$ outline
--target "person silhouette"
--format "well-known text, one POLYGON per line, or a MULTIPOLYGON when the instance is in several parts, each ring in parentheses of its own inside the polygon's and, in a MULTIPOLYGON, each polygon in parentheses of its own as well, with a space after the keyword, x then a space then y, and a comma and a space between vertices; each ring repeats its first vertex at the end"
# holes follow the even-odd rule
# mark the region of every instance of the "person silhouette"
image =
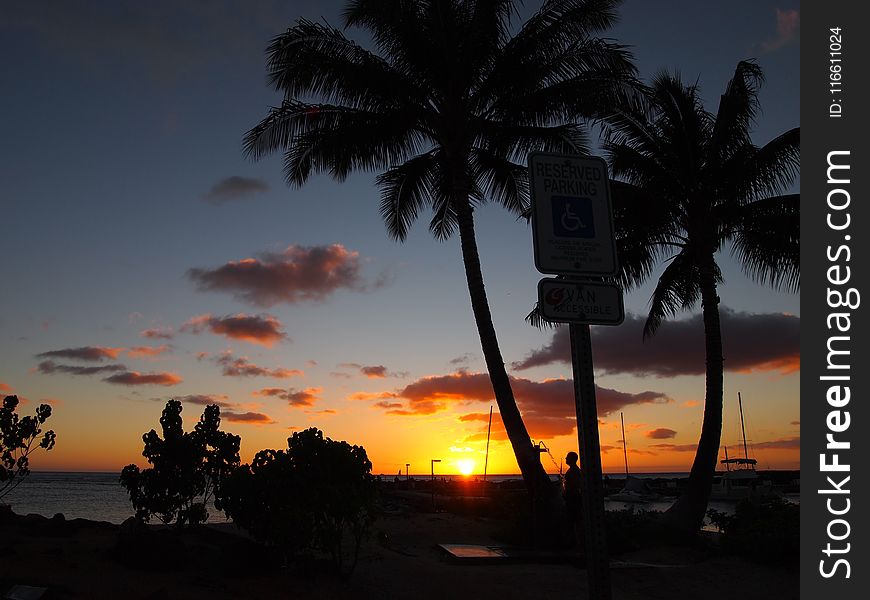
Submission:
POLYGON ((576 452, 570 451, 566 456, 565 460, 568 465, 568 468, 562 480, 563 488, 562 492, 565 503, 568 518, 574 533, 573 537, 575 542, 580 546, 583 539, 582 521, 581 471, 578 465, 579 456, 576 452))

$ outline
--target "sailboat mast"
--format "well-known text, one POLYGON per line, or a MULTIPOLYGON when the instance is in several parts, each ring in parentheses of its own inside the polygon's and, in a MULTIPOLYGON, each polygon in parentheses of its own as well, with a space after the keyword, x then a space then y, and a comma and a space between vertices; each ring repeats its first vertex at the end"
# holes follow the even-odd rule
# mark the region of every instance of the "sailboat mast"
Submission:
POLYGON ((483 475, 483 480, 486 481, 487 470, 488 464, 488 456, 489 448, 492 417, 493 408, 491 404, 489 419, 489 422, 487 434, 486 450, 485 459, 485 463, 483 475))
POLYGON ((743 438, 744 454, 744 458, 749 459, 748 455, 746 437, 745 432, 744 419, 742 405, 742 400, 740 392, 738 392, 738 398, 740 417, 742 434, 743 438))
POLYGON ((622 437, 624 453, 624 457, 626 480, 628 477, 629 470, 628 472, 627 454, 625 434, 623 413, 621 411, 620 415, 622 430, 622 437))

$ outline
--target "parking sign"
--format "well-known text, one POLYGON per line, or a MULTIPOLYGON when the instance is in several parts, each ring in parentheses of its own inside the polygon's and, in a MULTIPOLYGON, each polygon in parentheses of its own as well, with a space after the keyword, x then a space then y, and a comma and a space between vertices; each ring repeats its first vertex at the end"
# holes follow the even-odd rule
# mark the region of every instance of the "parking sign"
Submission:
POLYGON ((606 163, 599 157, 532 153, 529 157, 535 266, 541 273, 593 276, 613 276, 618 272, 606 163))

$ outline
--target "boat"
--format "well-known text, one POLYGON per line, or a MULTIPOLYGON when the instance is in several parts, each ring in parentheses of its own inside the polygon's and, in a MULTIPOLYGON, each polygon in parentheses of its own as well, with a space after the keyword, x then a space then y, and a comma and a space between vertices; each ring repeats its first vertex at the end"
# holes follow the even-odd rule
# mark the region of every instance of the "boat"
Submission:
POLYGON ((623 488, 619 491, 608 496, 607 499, 613 501, 629 503, 646 503, 660 500, 661 496, 650 489, 646 482, 639 478, 630 476, 628 468, 626 438, 625 434, 623 413, 620 413, 622 432, 626 482, 623 488))
POLYGON ((725 458, 719 462, 725 466, 725 471, 714 482, 710 498, 714 500, 739 500, 774 495, 770 482, 760 480, 756 468, 757 460, 748 456, 748 448, 746 439, 744 418, 742 406, 742 396, 738 391, 738 400, 744 453, 742 457, 729 457, 727 446, 724 446, 725 458))

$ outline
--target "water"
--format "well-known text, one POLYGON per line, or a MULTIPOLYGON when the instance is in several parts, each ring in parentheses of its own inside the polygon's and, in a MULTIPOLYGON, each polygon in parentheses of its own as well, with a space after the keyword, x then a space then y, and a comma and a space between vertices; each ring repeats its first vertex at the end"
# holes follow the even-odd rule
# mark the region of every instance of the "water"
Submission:
MULTIPOLYGON (((0 501, 11 505, 14 512, 21 514, 35 513, 49 517, 62 512, 67 519, 81 518, 118 524, 134 514, 126 490, 120 485, 118 473, 33 472, 0 501)), ((630 504, 608 500, 604 504, 607 510, 630 509, 652 511, 662 511, 667 509, 673 500, 640 504, 630 504)), ((648 473, 632 475, 639 478, 686 478, 688 473, 648 473)), ((734 502, 711 501, 708 506, 726 514, 734 511, 734 502)), ((487 480, 496 483, 521 479, 518 474, 488 475, 487 480)), ((213 522, 224 522, 224 516, 211 506, 209 510, 209 520, 213 522)), ((616 480, 624 478, 624 474, 607 474, 610 478, 616 480)), ((413 475, 416 480, 428 480, 431 475, 413 475)), ((463 480, 462 476, 451 475, 443 477, 452 480, 463 480)), ((789 501, 799 503, 799 496, 790 494, 789 501)), ((555 482, 559 476, 550 475, 555 482)))
MULTIPOLYGON (((119 524, 135 514, 126 491, 119 483, 119 473, 69 472, 32 472, 12 491, 4 496, 0 502, 11 505, 14 512, 21 515, 34 513, 49 517, 61 512, 68 519, 81 518, 96 521, 104 521, 119 524)), ((224 520, 223 515, 211 507, 209 511, 210 521, 219 522, 224 520)), ((156 517, 150 522, 161 523, 156 517)))

